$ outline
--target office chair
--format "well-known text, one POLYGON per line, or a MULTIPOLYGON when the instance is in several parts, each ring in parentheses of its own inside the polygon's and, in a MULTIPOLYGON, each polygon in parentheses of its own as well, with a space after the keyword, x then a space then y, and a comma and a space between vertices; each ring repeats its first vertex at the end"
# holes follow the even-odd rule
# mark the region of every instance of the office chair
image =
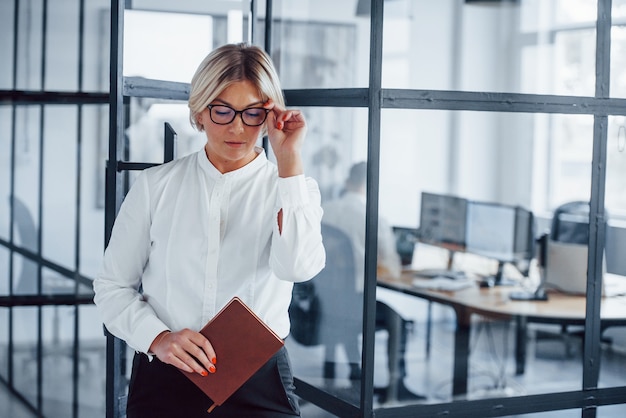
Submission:
MULTIPOLYGON (((572 201, 563 204, 555 209, 551 222, 551 227, 549 233, 549 240, 554 241, 573 244, 588 245, 589 235, 589 224, 590 206, 588 201, 572 201)), ((574 330, 566 325, 562 325, 560 333, 556 335, 544 331, 536 333, 537 340, 542 339, 558 338, 562 339, 565 345, 565 353, 567 357, 572 357, 575 351, 573 347, 574 337, 584 337, 584 327, 576 327, 574 330)), ((609 338, 602 337, 602 342, 611 343, 609 338)), ((606 229, 607 223, 605 219, 604 226, 606 229)))
MULTIPOLYGON (((321 229, 326 255, 326 267, 309 282, 314 288, 316 302, 315 313, 318 323, 314 325, 297 323, 298 319, 292 315, 293 327, 305 327, 317 333, 308 341, 310 345, 323 345, 325 349, 323 375, 324 379, 334 379, 336 370, 336 361, 335 354, 338 345, 344 348, 350 367, 350 379, 360 379, 360 354, 359 339, 362 329, 362 294, 356 291, 355 275, 355 264, 351 241, 348 236, 338 229, 326 224, 322 224, 321 229)), ((297 297, 298 290, 293 294, 297 297)))

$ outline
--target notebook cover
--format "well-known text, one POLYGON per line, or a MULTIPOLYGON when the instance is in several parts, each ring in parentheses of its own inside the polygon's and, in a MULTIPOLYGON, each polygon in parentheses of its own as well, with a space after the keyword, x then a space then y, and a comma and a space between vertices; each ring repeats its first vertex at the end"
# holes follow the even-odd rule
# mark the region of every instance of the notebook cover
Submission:
POLYGON ((216 353, 216 372, 204 377, 197 373, 181 372, 200 388, 214 403, 213 407, 222 404, 275 354, 285 344, 280 338, 238 298, 234 297, 214 318, 210 320, 200 332, 210 341, 216 353))

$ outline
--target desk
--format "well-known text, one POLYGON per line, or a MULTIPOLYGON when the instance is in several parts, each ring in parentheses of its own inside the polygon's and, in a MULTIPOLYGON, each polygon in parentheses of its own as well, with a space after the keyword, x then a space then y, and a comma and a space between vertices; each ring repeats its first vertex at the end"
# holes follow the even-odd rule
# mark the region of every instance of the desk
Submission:
MULTIPOLYGON (((425 289, 411 286, 416 273, 405 271, 400 279, 393 279, 378 277, 378 286, 401 292, 452 307, 456 315, 452 395, 462 395, 467 393, 471 316, 475 314, 494 319, 515 320, 517 324, 517 342, 516 346, 517 374, 523 373, 525 355, 526 323, 546 323, 570 325, 583 325, 585 321, 586 297, 550 292, 548 301, 513 301, 509 299, 509 293, 520 289, 505 286, 490 288, 471 287, 456 291, 445 291, 425 289)), ((622 297, 603 298, 601 309, 602 327, 626 325, 626 298, 622 297)))

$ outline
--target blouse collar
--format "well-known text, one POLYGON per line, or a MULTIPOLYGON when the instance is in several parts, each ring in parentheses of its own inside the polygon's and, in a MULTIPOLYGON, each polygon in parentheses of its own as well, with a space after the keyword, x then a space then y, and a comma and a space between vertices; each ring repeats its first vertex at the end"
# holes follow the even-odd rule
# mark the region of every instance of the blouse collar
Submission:
POLYGON ((197 152, 198 163, 209 177, 214 179, 245 176, 248 175, 264 165, 267 159, 264 149, 257 146, 254 149, 257 154, 255 158, 251 162, 240 168, 226 173, 221 173, 209 160, 206 154, 204 147, 197 152))

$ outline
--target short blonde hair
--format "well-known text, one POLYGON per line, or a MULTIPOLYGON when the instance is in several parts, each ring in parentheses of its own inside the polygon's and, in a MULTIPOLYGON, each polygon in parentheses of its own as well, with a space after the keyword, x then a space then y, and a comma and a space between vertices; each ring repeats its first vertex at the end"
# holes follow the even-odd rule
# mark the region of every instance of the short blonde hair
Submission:
POLYGON ((228 44, 219 47, 208 54, 201 63, 192 78, 188 103, 190 111, 190 121, 192 126, 199 131, 203 131, 204 127, 199 124, 197 117, 224 89, 236 82, 247 80, 256 86, 261 97, 264 102, 271 98, 276 104, 284 107, 285 103, 279 79, 273 63, 268 54, 257 46, 244 43, 228 44))

